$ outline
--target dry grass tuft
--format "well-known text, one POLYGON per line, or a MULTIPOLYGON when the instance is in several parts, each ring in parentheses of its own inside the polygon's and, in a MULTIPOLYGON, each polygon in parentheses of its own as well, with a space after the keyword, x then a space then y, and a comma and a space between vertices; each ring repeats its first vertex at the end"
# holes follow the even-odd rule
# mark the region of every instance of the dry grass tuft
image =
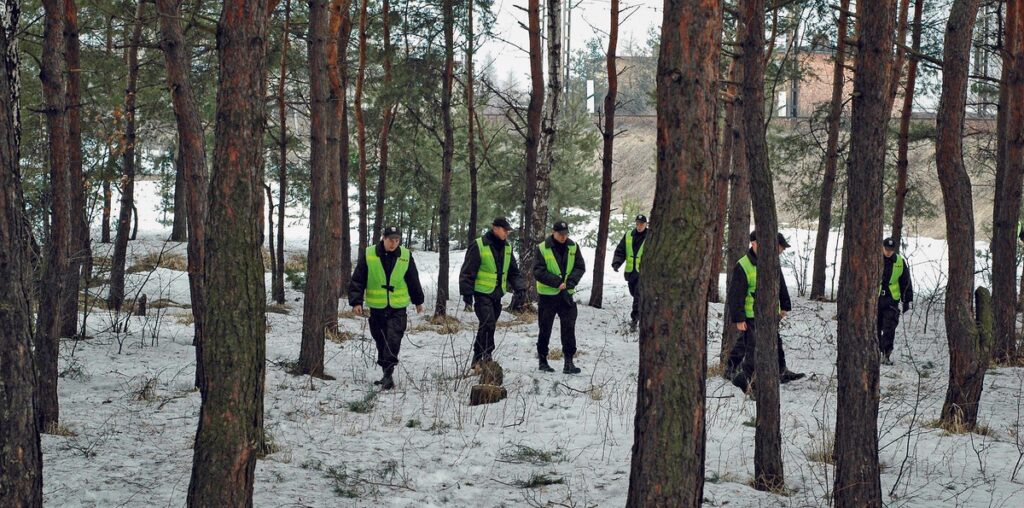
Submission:
POLYGON ((132 265, 126 269, 126 273, 134 273, 149 272, 159 268, 163 268, 176 271, 187 271, 188 266, 187 259, 183 254, 164 252, 153 252, 145 255, 140 258, 132 265))
POLYGON ((325 331, 325 339, 334 343, 338 344, 342 344, 354 338, 356 336, 352 333, 340 329, 336 331, 328 330, 325 331))
POLYGON ((191 305, 177 302, 169 299, 159 299, 152 302, 148 303, 148 307, 152 309, 170 308, 191 309, 191 305))

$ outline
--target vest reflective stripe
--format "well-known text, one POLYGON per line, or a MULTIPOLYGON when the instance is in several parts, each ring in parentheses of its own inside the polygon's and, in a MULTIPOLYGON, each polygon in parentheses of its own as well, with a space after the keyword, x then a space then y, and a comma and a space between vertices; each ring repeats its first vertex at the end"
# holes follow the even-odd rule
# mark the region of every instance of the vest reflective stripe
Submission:
POLYGON ((410 296, 405 277, 409 267, 411 256, 410 250, 399 246, 400 254, 392 270, 389 281, 381 260, 376 253, 376 246, 371 246, 366 249, 365 256, 368 272, 365 300, 367 306, 373 309, 383 309, 389 307, 398 309, 407 307, 410 303, 410 296), (392 290, 387 290, 390 285, 392 290))
POLYGON ((746 318, 750 319, 754 318, 754 295, 756 291, 756 283, 757 271, 756 267, 750 260, 748 256, 744 256, 739 260, 739 264, 745 272, 748 286, 747 293, 744 302, 744 310, 746 318))
POLYGON ((626 252, 625 273, 631 273, 634 271, 641 272, 641 262, 646 243, 645 241, 640 247, 638 251, 634 252, 633 245, 633 234, 631 232, 626 234, 625 238, 626 244, 626 252))
MULTIPOLYGON (((482 236, 476 240, 481 260, 477 275, 475 280, 474 291, 484 294, 492 294, 498 285, 497 274, 497 265, 490 247, 484 244, 482 236)), ((502 292, 507 292, 507 288, 508 272, 512 255, 511 246, 506 243, 504 249, 502 279, 500 285, 502 292)))
MULTIPOLYGON (((560 269, 554 254, 553 250, 548 247, 546 242, 540 244, 539 249, 542 254, 544 260, 548 271, 553 274, 558 276, 565 284, 574 267, 577 249, 577 245, 573 244, 568 247, 568 254, 566 272, 563 274, 560 269)), ((551 296, 560 294, 559 288, 546 285, 537 280, 536 285, 538 294, 551 296)), ((574 294, 576 289, 568 289, 569 294, 574 294)))
MULTIPOLYGON (((899 282, 905 268, 905 262, 901 255, 896 254, 896 258, 894 262, 892 271, 888 286, 890 295, 895 301, 901 301, 901 290, 899 282)), ((884 291, 880 291, 880 294, 884 294, 884 291)))

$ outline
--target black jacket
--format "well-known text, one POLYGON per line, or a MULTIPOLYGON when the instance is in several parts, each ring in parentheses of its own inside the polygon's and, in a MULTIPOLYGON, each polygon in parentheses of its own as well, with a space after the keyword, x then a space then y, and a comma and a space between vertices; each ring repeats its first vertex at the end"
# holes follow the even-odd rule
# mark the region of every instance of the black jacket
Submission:
MULTIPOLYGON (((612 267, 617 270, 627 261, 626 244, 626 238, 625 234, 618 244, 613 255, 612 267)), ((633 239, 633 247, 635 252, 639 250, 643 244, 650 229, 646 229, 641 233, 634 228, 631 232, 626 234, 632 235, 633 239)), ((625 275, 627 279, 639 276, 639 272, 635 271, 625 275)))
MULTIPOLYGON (((891 257, 883 257, 884 262, 881 283, 881 294, 879 298, 879 306, 896 306, 898 303, 889 293, 888 287, 896 257, 899 254, 895 254, 891 257)), ((909 263, 904 256, 904 269, 899 279, 899 283, 901 295, 901 301, 908 303, 913 302, 913 290, 909 263)))
MULTIPOLYGON (((539 246, 535 250, 533 271, 534 279, 549 286, 557 287, 561 285, 562 281, 556 274, 552 274, 548 269, 539 246)), ((564 272, 568 262, 568 255, 569 247, 576 244, 570 239, 565 244, 561 244, 549 236, 543 243, 552 250, 559 268, 564 272)), ((586 272, 585 262, 583 258, 581 249, 577 248, 575 255, 574 266, 566 281, 567 289, 575 289, 586 272)))
MULTIPOLYGON (((481 263, 480 253, 476 241, 470 243, 465 255, 464 262, 460 271, 459 284, 460 296, 474 295, 475 280, 481 263)), ((502 278, 502 273, 504 265, 504 250, 506 242, 499 239, 491 232, 487 232, 483 237, 483 243, 490 248, 496 264, 499 282, 502 278)), ((508 285, 514 291, 520 291, 525 289, 514 253, 509 263, 508 285)), ((500 297, 503 293, 499 284, 495 295, 500 297)))
MULTIPOLYGON (((732 284, 728 289, 727 303, 733 323, 743 322, 746 320, 745 311, 745 299, 747 294, 748 284, 746 273, 738 262, 734 268, 731 280, 732 284)), ((784 277, 780 270, 779 291, 780 310, 788 312, 792 310, 792 304, 784 277)), ((757 265, 757 257, 751 248, 747 254, 752 264, 757 265)))
MULTIPOLYGON (((368 267, 364 256, 359 256, 359 260, 353 274, 348 287, 350 306, 363 305, 364 297, 368 278, 368 267)), ((408 287, 412 305, 422 305, 425 300, 414 259, 410 253, 409 267, 405 275, 405 281, 408 287)), ((389 279, 400 254, 400 248, 388 253, 381 242, 376 245, 376 254, 381 260, 385 273, 389 279)))

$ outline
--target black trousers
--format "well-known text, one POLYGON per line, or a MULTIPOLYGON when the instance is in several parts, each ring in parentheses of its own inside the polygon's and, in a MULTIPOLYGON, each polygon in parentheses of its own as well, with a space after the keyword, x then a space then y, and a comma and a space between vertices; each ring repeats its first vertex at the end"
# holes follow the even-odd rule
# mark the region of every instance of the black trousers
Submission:
POLYGON ((386 374, 390 374, 397 363, 402 341, 407 325, 407 309, 384 308, 386 309, 371 309, 369 320, 370 333, 375 342, 377 350, 377 362, 382 368, 386 374))
POLYGON ((640 282, 639 273, 637 275, 627 280, 627 284, 630 295, 633 297, 633 301, 631 315, 631 321, 635 323, 639 320, 640 289, 639 288, 640 282))
MULTIPOLYGON (((727 365, 727 370, 733 370, 738 367, 742 368, 740 373, 747 382, 753 377, 756 359, 756 345, 754 337, 754 319, 746 319, 747 331, 740 336, 729 354, 727 365)), ((786 362, 781 337, 781 333, 777 337, 777 345, 779 372, 781 373, 786 370, 786 362)))
POLYGON ((898 303, 880 304, 878 307, 878 338, 880 351, 885 355, 891 354, 894 348, 896 330, 900 317, 900 313, 898 303))
POLYGON ((473 347, 473 363, 491 360, 495 345, 494 337, 497 321, 501 314, 501 292, 497 290, 489 296, 478 292, 474 294, 474 311, 479 321, 479 325, 473 347))
POLYGON ((559 317, 561 343, 565 358, 570 359, 574 356, 577 350, 576 346, 575 325, 578 312, 576 302, 568 295, 563 293, 562 295, 538 295, 538 314, 539 334, 537 344, 538 358, 544 359, 548 358, 550 336, 551 336, 555 317, 559 317))

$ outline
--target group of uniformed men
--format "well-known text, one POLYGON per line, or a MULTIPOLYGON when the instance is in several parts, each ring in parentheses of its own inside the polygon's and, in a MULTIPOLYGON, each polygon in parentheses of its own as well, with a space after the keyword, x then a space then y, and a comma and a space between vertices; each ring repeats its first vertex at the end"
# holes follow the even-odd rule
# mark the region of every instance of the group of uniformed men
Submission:
MULTIPOLYGON (((383 377, 376 384, 387 391, 395 386, 393 375, 407 322, 406 309, 411 303, 419 314, 423 309, 424 296, 412 253, 402 245, 398 227, 386 227, 380 242, 367 248, 358 262, 349 285, 349 304, 361 315, 365 306, 370 308, 368 324, 378 352, 377 364, 383 369, 383 377)), ((538 296, 538 323, 537 356, 539 371, 554 372, 548 362, 549 344, 555 317, 559 318, 565 374, 578 374, 582 370, 573 363, 577 351, 575 329, 577 310, 574 294, 586 270, 581 250, 569 237, 569 226, 560 220, 553 225, 551 235, 535 248, 533 270, 538 296)), ((469 245, 460 273, 459 290, 467 306, 472 308, 479 322, 473 346, 472 366, 475 370, 482 362, 492 361, 496 325, 502 311, 501 300, 506 293, 526 290, 508 236, 512 228, 507 219, 499 217, 492 222, 491 230, 469 245)), ((750 235, 750 249, 735 266, 726 304, 738 331, 742 333, 729 355, 725 373, 743 391, 749 390, 754 371, 755 343, 753 337, 759 236, 753 231, 750 235)), ((902 313, 909 310, 913 300, 909 263, 897 252, 897 241, 888 237, 883 243, 884 268, 878 302, 878 344, 883 364, 891 365, 891 355, 902 302, 902 313)), ((611 267, 616 271, 625 266, 625 276, 633 303, 630 319, 631 329, 635 330, 639 319, 639 286, 643 253, 649 229, 646 216, 637 215, 634 228, 622 238, 615 251, 611 267)), ((805 377, 787 368, 780 334, 778 341, 779 381, 785 383, 805 377)), ((780 316, 784 318, 792 307, 785 281, 780 277, 779 302, 780 316)), ((790 246, 781 232, 775 240, 780 253, 790 246)))

